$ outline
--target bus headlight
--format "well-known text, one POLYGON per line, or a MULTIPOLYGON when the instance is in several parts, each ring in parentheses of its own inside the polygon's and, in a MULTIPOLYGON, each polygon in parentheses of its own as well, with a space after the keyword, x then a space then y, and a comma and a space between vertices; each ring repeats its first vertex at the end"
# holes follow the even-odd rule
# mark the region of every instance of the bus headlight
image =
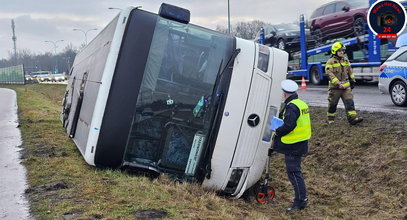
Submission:
POLYGON ((232 194, 232 195, 240 191, 241 188, 245 179, 246 179, 248 169, 246 168, 234 168, 232 171, 227 184, 224 191, 227 193, 232 194))

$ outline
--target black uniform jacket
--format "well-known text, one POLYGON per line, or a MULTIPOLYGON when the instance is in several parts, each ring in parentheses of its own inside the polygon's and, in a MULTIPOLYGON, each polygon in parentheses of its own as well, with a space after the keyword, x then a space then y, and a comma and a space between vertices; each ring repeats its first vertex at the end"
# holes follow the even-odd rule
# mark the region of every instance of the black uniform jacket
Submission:
POLYGON ((291 132, 296 126, 296 122, 300 115, 300 110, 295 104, 291 103, 287 105, 291 100, 299 98, 296 93, 286 99, 284 103, 284 107, 280 110, 279 118, 282 118, 284 112, 284 123, 284 124, 276 130, 276 135, 273 148, 276 152, 289 155, 295 155, 299 156, 308 153, 308 140, 299 142, 292 144, 285 144, 281 142, 281 137, 291 132), (285 109, 285 114, 284 111, 285 109))

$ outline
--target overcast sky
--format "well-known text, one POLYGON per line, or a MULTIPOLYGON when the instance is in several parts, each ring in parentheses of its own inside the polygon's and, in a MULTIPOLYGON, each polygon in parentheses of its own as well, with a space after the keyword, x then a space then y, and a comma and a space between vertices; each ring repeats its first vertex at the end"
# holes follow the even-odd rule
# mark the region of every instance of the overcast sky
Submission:
MULTIPOLYGON (((11 19, 15 21, 17 41, 17 50, 27 49, 35 53, 53 52, 54 45, 43 41, 52 41, 65 40, 57 43, 57 54, 70 43, 76 48, 85 42, 85 35, 81 32, 72 30, 75 28, 85 30, 96 28, 99 30, 88 32, 88 42, 97 35, 120 10, 109 10, 108 7, 123 8, 130 6, 142 6, 142 9, 152 12, 157 13, 162 2, 176 5, 191 10, 191 23, 213 29, 218 25, 227 27, 227 0, 169 0, 165 1, 159 0, 44 0, 0 0, 0 58, 9 58, 9 54, 13 49, 11 19)), ((305 14, 307 18, 315 8, 332 0, 230 0, 230 10, 232 26, 235 22, 259 20, 274 24, 297 21, 300 14, 305 14)))

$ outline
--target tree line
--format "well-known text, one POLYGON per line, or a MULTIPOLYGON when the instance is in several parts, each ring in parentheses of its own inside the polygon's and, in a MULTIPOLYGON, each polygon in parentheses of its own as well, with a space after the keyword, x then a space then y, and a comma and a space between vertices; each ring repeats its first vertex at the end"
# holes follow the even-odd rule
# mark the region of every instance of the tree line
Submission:
POLYGON ((18 51, 15 57, 13 53, 9 52, 9 59, 0 59, 0 68, 8 67, 23 64, 25 74, 29 74, 29 73, 42 70, 60 73, 68 73, 73 63, 75 57, 79 49, 74 49, 71 43, 64 48, 62 52, 57 54, 53 54, 49 52, 45 53, 35 53, 27 49, 18 50, 18 51))
MULTIPOLYGON (((231 35, 234 36, 245 39, 250 40, 251 40, 255 39, 260 30, 260 28, 269 25, 268 23, 258 20, 253 20, 255 21, 245 22, 238 22, 234 25, 231 26, 231 35)), ((218 25, 215 30, 218 31, 222 33, 228 33, 228 28, 223 26, 218 25)))

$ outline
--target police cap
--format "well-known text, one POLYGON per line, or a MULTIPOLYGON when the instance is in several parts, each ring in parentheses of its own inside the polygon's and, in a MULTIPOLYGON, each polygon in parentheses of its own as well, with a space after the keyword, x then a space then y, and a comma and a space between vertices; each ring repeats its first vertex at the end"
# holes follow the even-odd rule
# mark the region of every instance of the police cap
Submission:
POLYGON ((298 86, 297 83, 292 80, 286 79, 285 81, 284 79, 281 83, 282 90, 286 93, 294 93, 298 90, 298 86))

